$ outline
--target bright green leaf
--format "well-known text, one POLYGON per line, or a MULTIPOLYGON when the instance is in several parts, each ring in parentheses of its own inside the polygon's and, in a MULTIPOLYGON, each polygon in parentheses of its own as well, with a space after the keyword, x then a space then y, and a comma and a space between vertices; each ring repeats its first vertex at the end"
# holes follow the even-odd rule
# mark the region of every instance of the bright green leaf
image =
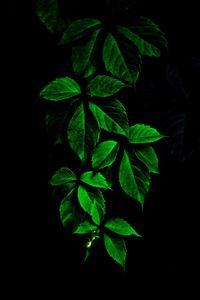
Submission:
POLYGON ((164 136, 160 134, 157 130, 147 125, 141 124, 137 124, 135 125, 130 127, 129 132, 129 139, 130 143, 136 144, 140 144, 151 143, 159 140, 164 137, 164 136))
POLYGON ((92 219, 95 224, 100 225, 103 220, 104 220, 105 212, 105 200, 101 191, 99 190, 95 190, 97 191, 93 192, 93 204, 91 208, 91 213, 92 219))
POLYGON ((159 173, 158 166, 158 159, 156 154, 154 150, 151 146, 147 146, 147 147, 140 149, 134 149, 135 154, 139 160, 143 162, 146 166, 148 169, 150 173, 159 173))
POLYGON ((68 136, 68 140, 70 145, 74 152, 78 155, 81 160, 81 161, 85 161, 91 153, 92 151, 99 139, 100 131, 97 123, 93 116, 86 116, 83 103, 82 103, 75 112, 71 119, 69 123, 67 132, 68 136))
POLYGON ((65 24, 63 20, 58 16, 58 0, 37 0, 36 8, 36 12, 40 20, 44 23, 48 30, 52 32, 52 33, 57 32, 55 31, 62 32, 65 28, 65 24))
POLYGON ((72 49, 72 62, 74 73, 80 76, 82 76, 87 77, 93 74, 96 70, 94 66, 93 61, 94 50, 97 39, 98 36, 101 29, 96 29, 89 38, 89 40, 81 44, 82 45, 74 46, 72 49))
POLYGON ((150 186, 150 177, 149 172, 146 171, 144 167, 143 170, 133 159, 130 154, 126 151, 124 151, 123 157, 120 165, 119 176, 119 180, 121 187, 127 195, 128 195, 138 201, 139 201, 142 206, 143 207, 145 196, 149 190, 150 186))
POLYGON ((69 77, 64 77, 66 78, 58 78, 55 80, 51 82, 41 91, 40 96, 46 100, 57 101, 69 99, 73 97, 77 96, 81 94, 81 90, 79 85, 73 79, 69 77))
POLYGON ((88 190, 84 187, 80 185, 78 188, 78 199, 79 203, 83 210, 89 214, 92 218, 93 222, 98 225, 100 225, 101 221, 104 219, 105 211, 105 200, 102 193, 98 189, 91 191, 88 190))
POLYGON ((109 166, 112 165, 112 164, 115 160, 116 159, 119 148, 119 144, 115 141, 109 140, 111 141, 106 141, 99 144, 97 146, 93 152, 92 159, 92 167, 95 168, 101 169, 109 166))
POLYGON ((52 177, 50 181, 50 184, 53 186, 60 186, 65 184, 71 181, 76 181, 76 176, 73 172, 73 171, 66 167, 63 167, 56 171, 56 172, 52 177))
POLYGON ((82 222, 74 232, 74 233, 79 234, 86 234, 92 231, 97 229, 98 227, 90 222, 91 221, 85 220, 87 221, 82 222))
POLYGON ((104 242, 106 250, 110 257, 122 266, 125 271, 126 253, 127 251, 125 242, 123 239, 119 238, 114 238, 104 233, 104 242))
POLYGON ((123 88, 127 86, 127 85, 117 79, 113 78, 109 76, 103 75, 97 75, 96 77, 91 80, 87 88, 87 94, 91 96, 92 97, 96 96, 97 97, 107 97, 112 96, 123 88))
POLYGON ((75 21, 69 25, 69 26, 63 34, 60 44, 64 44, 75 41, 85 36, 93 30, 97 28, 97 27, 101 27, 102 23, 99 20, 87 18, 83 18, 85 19, 80 19, 75 21))
POLYGON ((136 46, 131 45, 131 47, 127 41, 120 40, 116 41, 112 34, 108 33, 104 44, 103 51, 103 58, 106 70, 110 72, 113 75, 119 78, 132 85, 135 85, 140 73, 141 67, 141 58, 138 50, 136 46))
POLYGON ((122 26, 117 26, 118 31, 123 34, 126 38, 133 42, 138 48, 142 56, 143 55, 159 57, 160 55, 160 50, 150 42, 146 41, 145 39, 134 33, 134 32, 127 28, 122 26))
POLYGON ((99 104, 97 106, 95 103, 89 102, 89 107, 92 112, 98 123, 100 128, 106 130, 106 131, 116 133, 116 134, 127 135, 128 127, 128 120, 125 108, 124 107, 121 102, 115 99, 109 99, 109 101, 103 99, 97 103, 99 104))
POLYGON ((133 227, 124 220, 120 218, 113 218, 111 219, 105 223, 104 227, 110 230, 115 233, 126 236, 134 235, 138 236, 142 236, 138 234, 133 227))
POLYGON ((80 185, 78 188, 78 199, 79 203, 83 210, 89 214, 90 216, 91 214, 91 208, 93 204, 93 199, 90 197, 89 193, 86 188, 80 185))
POLYGON ((98 172, 89 171, 85 172, 81 175, 80 180, 85 183, 91 186, 99 188, 108 188, 110 187, 103 175, 100 173, 98 172))

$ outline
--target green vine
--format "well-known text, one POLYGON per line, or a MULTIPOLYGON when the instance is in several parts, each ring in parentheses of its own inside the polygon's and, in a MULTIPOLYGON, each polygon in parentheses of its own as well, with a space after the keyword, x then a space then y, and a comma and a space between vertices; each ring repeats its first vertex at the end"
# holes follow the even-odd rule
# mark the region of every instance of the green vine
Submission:
MULTIPOLYGON (((118 217, 108 218, 108 209, 106 193, 109 189, 111 193, 119 187, 127 198, 134 198, 143 209, 145 197, 151 187, 151 173, 158 174, 158 158, 151 144, 165 137, 155 129, 145 124, 129 124, 127 112, 122 100, 119 100, 126 89, 134 90, 141 72, 142 56, 157 57, 161 56, 161 51, 167 48, 167 42, 163 33, 156 24, 147 18, 141 17, 128 26, 113 24, 103 19, 84 18, 72 21, 68 26, 64 25, 69 21, 62 19, 58 12, 59 0, 38 0, 36 8, 36 12, 40 19, 52 33, 61 34, 60 47, 71 47, 71 61, 74 74, 73 78, 68 76, 67 71, 65 77, 55 79, 42 89, 40 97, 55 104, 55 108, 47 112, 46 121, 47 128, 54 139, 54 144, 67 143, 76 155, 80 167, 77 173, 66 166, 61 166, 50 179, 50 183, 54 188, 54 194, 60 198, 60 216, 62 224, 68 231, 86 238, 85 248, 87 260, 94 245, 102 241, 108 254, 125 269, 126 255, 126 246, 125 237, 133 235, 137 237, 142 237, 124 218, 118 217), (55 102, 62 103, 62 109, 59 109, 55 102)), ((131 1, 127 1, 127 5, 131 5, 131 1)), ((120 0, 117 5, 122 5, 120 0)), ((112 12, 114 7, 110 7, 112 12)))

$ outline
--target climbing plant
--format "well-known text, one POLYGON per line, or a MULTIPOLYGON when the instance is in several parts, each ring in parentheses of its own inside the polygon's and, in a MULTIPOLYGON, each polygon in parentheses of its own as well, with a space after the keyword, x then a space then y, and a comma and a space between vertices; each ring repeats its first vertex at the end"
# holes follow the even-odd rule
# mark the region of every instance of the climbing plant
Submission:
POLYGON ((118 12, 125 7, 127 10, 133 1, 107 1, 106 14, 101 18, 94 18, 88 17, 71 20, 58 12, 62 1, 56 0, 37 0, 36 13, 49 31, 59 36, 58 47, 67 47, 71 52, 71 62, 73 75, 69 74, 67 67, 65 76, 56 78, 45 86, 40 93, 41 101, 51 102, 51 110, 47 111, 46 118, 46 124, 48 132, 52 137, 54 145, 63 144, 64 148, 67 143, 76 156, 76 165, 80 165, 78 169, 61 164, 52 176, 49 182, 53 188, 53 194, 60 202, 60 218, 66 232, 78 235, 85 240, 86 260, 98 243, 103 243, 108 254, 125 269, 126 257, 126 238, 132 235, 140 238, 141 236, 131 224, 126 220, 126 216, 113 216, 109 209, 107 192, 112 193, 117 189, 121 190, 123 195, 130 201, 137 201, 142 210, 151 185, 151 175, 159 173, 158 158, 152 145, 165 136, 147 124, 130 124, 124 100, 127 90, 135 92, 141 72, 143 56, 158 58, 167 47, 167 42, 163 33, 155 23, 146 17, 141 16, 133 19, 131 24, 121 24, 117 18, 118 12), (58 103, 62 103, 62 108, 58 107, 58 103))

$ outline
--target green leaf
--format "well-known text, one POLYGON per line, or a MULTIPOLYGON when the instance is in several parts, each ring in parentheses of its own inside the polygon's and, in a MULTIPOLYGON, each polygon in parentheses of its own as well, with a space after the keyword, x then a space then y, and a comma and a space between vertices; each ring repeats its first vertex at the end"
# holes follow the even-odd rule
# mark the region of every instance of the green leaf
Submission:
POLYGON ((114 238, 104 233, 104 242, 106 250, 110 257, 122 266, 125 271, 126 253, 127 251, 125 242, 123 239, 119 238, 114 238))
POLYGON ((93 74, 96 70, 96 69, 93 63, 93 58, 95 45, 100 31, 102 29, 96 29, 92 34, 87 42, 85 42, 78 46, 74 46, 72 49, 72 62, 74 73, 80 76, 82 76, 87 77, 93 74))
POLYGON ((141 58, 138 50, 136 46, 131 45, 126 41, 121 40, 117 42, 112 34, 108 33, 107 37, 106 37, 103 49, 103 58, 106 70, 110 72, 113 75, 119 78, 132 85, 135 85, 140 73, 141 67, 141 58))
POLYGON ((59 212, 60 210, 60 218, 64 228, 68 229, 72 229, 72 230, 77 227, 77 226, 80 222, 82 216, 80 214, 75 204, 72 200, 73 200, 72 198, 74 194, 74 191, 71 191, 62 201, 60 205, 59 212))
POLYGON ((80 19, 75 21, 69 25, 69 26, 63 34, 60 44, 64 44, 75 41, 85 36, 93 30, 97 28, 97 27, 101 27, 102 23, 99 20, 87 18, 83 18, 85 19, 80 19))
POLYGON ((79 234, 86 234, 92 231, 97 229, 98 227, 90 222, 91 221, 85 220, 87 221, 82 222, 74 232, 74 233, 79 234))
POLYGON ((127 135, 128 127, 128 120, 125 108, 124 107, 121 102, 115 99, 109 99, 109 101, 105 101, 103 98, 101 102, 99 101, 97 106, 95 103, 89 102, 89 107, 92 112, 98 123, 100 128, 112 133, 120 134, 125 136, 127 135))
POLYGON ((110 187, 103 175, 100 173, 98 172, 89 171, 85 172, 81 175, 80 180, 85 183, 91 186, 99 188, 108 188, 110 187))
POLYGON ((95 168, 102 169, 111 165, 115 160, 116 159, 119 148, 119 146, 118 142, 110 140, 111 141, 106 141, 99 144, 97 146, 93 152, 92 159, 92 167, 95 168))
POLYGON ((52 141, 54 145, 56 145, 63 142, 63 141, 66 136, 66 131, 67 121, 70 113, 72 109, 77 108, 77 103, 79 98, 76 98, 71 101, 67 103, 62 102, 59 102, 59 106, 56 107, 56 110, 54 106, 50 108, 46 115, 46 128, 49 135, 49 137, 52 141))
POLYGON ((158 25, 157 25, 151 20, 145 17, 140 17, 139 21, 134 26, 130 26, 129 29, 141 39, 146 42, 144 44, 144 48, 142 48, 142 42, 138 38, 137 42, 140 48, 144 55, 154 56, 158 56, 160 50, 158 49, 167 49, 168 47, 168 43, 166 39, 165 35, 160 29, 158 25), (146 43, 148 42, 148 47, 146 43), (152 46, 150 48, 149 45, 150 45, 152 46), (155 49, 157 48, 158 50, 155 49))
POLYGON ((42 22, 44 23, 48 30, 52 32, 53 33, 57 31, 60 32, 64 30, 65 28, 65 24, 63 20, 58 15, 58 1, 56 0, 37 0, 36 9, 36 13, 41 21, 42 22))
POLYGON ((93 222, 98 225, 100 225, 100 224, 104 218, 105 214, 105 200, 102 193, 98 189, 91 191, 88 190, 84 187, 80 185, 78 188, 78 199, 79 203, 83 210, 89 214, 92 218, 93 222))
POLYGON ((157 130, 147 125, 141 124, 137 124, 135 125, 130 127, 129 132, 129 139, 130 143, 136 144, 140 144, 151 143, 159 140, 164 137, 164 136, 160 134, 157 130))
POLYGON ((97 97, 107 97, 112 96, 122 89, 123 88, 127 86, 127 85, 117 79, 113 78, 109 76, 103 75, 97 75, 96 77, 91 80, 87 88, 87 94, 91 96, 92 97, 96 96, 97 97))
POLYGON ((71 119, 69 123, 67 132, 68 136, 68 140, 70 145, 74 152, 78 155, 81 160, 81 161, 85 161, 91 153, 96 145, 99 139, 100 131, 97 123, 93 116, 91 115, 86 116, 83 103, 82 103, 75 112, 71 119))
POLYGON ((94 198, 92 207, 91 208, 91 213, 92 219, 95 224, 100 225, 103 220, 104 220, 105 212, 105 200, 101 191, 99 190, 95 191, 94 194, 93 198, 94 198))
POLYGON ((129 29, 125 27, 121 26, 117 26, 118 31, 123 34, 123 35, 137 46, 141 54, 142 55, 146 55, 152 57, 152 56, 159 57, 160 55, 160 50, 155 46, 138 35, 133 32, 129 29))
POLYGON ((134 149, 135 154, 139 160, 143 162, 146 166, 148 169, 150 173, 159 173, 158 166, 158 159, 156 154, 154 150, 151 146, 148 146, 142 149, 134 149))
POLYGON ((144 167, 143 170, 134 160, 131 156, 131 154, 126 151, 124 151, 123 157, 120 165, 119 176, 119 180, 121 187, 127 195, 131 197, 140 202, 141 206, 143 207, 145 196, 149 190, 150 186, 150 177, 149 172, 146 171, 144 167))
POLYGON ((60 186, 65 184, 71 181, 76 181, 76 176, 73 172, 73 171, 66 167, 63 167, 56 171, 56 172, 52 177, 50 181, 50 184, 53 186, 60 186))
POLYGON ((93 199, 91 198, 89 193, 86 188, 80 185, 78 188, 78 199, 79 203, 83 210, 89 214, 90 216, 91 214, 91 210, 93 203, 93 199))
POLYGON ((40 96, 46 100, 57 101, 69 99, 73 97, 77 96, 81 94, 81 90, 79 85, 73 79, 69 77, 64 77, 66 78, 58 78, 55 80, 51 82, 41 91, 40 96))
POLYGON ((126 236, 134 235, 142 237, 135 231, 135 229, 124 220, 120 218, 113 218, 111 219, 105 223, 104 227, 110 230, 115 233, 126 236))

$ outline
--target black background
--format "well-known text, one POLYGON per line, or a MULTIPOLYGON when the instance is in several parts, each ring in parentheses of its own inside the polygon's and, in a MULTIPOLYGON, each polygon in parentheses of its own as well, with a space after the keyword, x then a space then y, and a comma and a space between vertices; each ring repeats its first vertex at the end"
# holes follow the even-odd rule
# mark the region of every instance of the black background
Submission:
MULTIPOLYGON (((116 295, 123 292, 125 300, 128 294, 133 298, 140 299, 134 295, 149 296, 169 296, 187 291, 194 291, 198 257, 197 250, 199 219, 198 213, 199 151, 197 142, 199 135, 198 99, 200 99, 199 86, 200 76, 194 75, 188 66, 192 57, 199 57, 199 44, 200 28, 198 18, 198 11, 196 1, 192 1, 175 5, 169 1, 138 1, 137 7, 138 12, 153 19, 166 33, 170 45, 168 57, 144 65, 147 80, 153 81, 158 89, 157 98, 153 104, 145 107, 145 116, 143 112, 143 104, 139 104, 142 93, 139 93, 135 106, 129 105, 128 111, 133 119, 145 123, 146 119, 154 124, 157 129, 165 130, 162 120, 162 114, 165 109, 171 112, 183 112, 186 116, 186 148, 192 149, 192 154, 183 162, 169 155, 169 149, 160 142, 157 147, 160 160, 160 177, 154 177, 152 189, 147 199, 143 215, 137 208, 132 217, 130 212, 126 212, 145 237, 141 240, 129 239, 128 246, 127 273, 125 273, 108 257, 104 253, 102 248, 98 250, 87 264, 83 264, 83 254, 79 240, 66 235, 61 225, 58 214, 58 206, 52 201, 50 188, 47 184, 52 171, 51 160, 52 147, 47 136, 44 122, 45 108, 37 102, 37 97, 40 90, 45 84, 63 72, 62 68, 64 53, 57 50, 55 37, 51 35, 39 21, 34 11, 34 2, 18 4, 14 1, 9 3, 8 12, 9 20, 8 29, 9 33, 8 44, 12 50, 11 63, 14 68, 14 72, 18 103, 13 103, 13 112, 15 107, 21 108, 18 120, 19 127, 12 129, 13 140, 18 168, 16 175, 19 184, 17 189, 21 199, 23 217, 19 221, 18 231, 24 231, 21 248, 18 242, 18 234, 13 243, 16 254, 17 265, 23 266, 24 282, 31 292, 52 293, 67 295, 72 288, 74 295, 80 292, 84 298, 99 295, 105 295, 107 290, 116 295), (177 98, 173 101, 163 88, 164 65, 169 61, 175 62, 180 68, 186 87, 190 86, 191 93, 188 101, 177 98), (132 115, 136 110, 136 118, 132 115)), ((101 15, 103 5, 101 1, 67 1, 70 8, 70 14, 75 18, 86 14, 90 11, 92 2, 97 15, 101 15)), ((66 53, 66 65, 70 54, 66 53)))

